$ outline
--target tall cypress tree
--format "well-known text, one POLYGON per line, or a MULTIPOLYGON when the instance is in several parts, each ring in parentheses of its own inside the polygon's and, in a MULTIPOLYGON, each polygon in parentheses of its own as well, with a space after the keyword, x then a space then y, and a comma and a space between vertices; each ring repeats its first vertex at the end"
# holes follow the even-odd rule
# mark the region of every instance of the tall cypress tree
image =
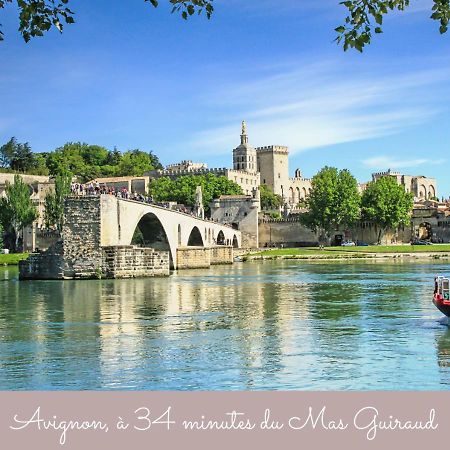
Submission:
POLYGON ((15 237, 15 250, 17 251, 18 247, 18 243, 20 236, 20 231, 29 225, 31 225, 38 215, 37 211, 30 197, 30 190, 19 175, 15 175, 13 184, 7 183, 6 182, 5 197, 0 199, 0 222, 5 230, 13 232, 15 237))

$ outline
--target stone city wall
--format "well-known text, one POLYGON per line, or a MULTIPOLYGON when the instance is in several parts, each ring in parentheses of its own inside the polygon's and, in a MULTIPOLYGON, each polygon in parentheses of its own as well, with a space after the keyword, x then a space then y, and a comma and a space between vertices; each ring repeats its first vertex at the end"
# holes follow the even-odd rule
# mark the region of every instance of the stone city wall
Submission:
POLYGON ((317 235, 306 228, 299 221, 289 221, 275 220, 277 221, 264 222, 260 222, 259 227, 259 243, 260 247, 267 247, 271 245, 276 245, 278 246, 282 244, 287 247, 312 246, 317 245, 318 239, 317 235))
MULTIPOLYGON (((319 236, 302 225, 300 221, 296 218, 290 218, 286 220, 280 219, 269 221, 262 221, 259 225, 259 239, 260 247, 267 247, 273 245, 279 246, 282 244, 286 247, 314 246, 318 245, 319 236)), ((376 243, 378 238, 378 228, 370 223, 361 223, 351 229, 335 231, 332 235, 332 244, 333 246, 335 236, 342 236, 342 240, 348 240, 364 242, 370 244, 376 243)), ((403 243, 410 243, 412 235, 410 227, 405 227, 397 231, 396 233, 389 229, 382 238, 382 244, 403 243)), ((244 235, 242 238, 244 243, 244 235)))

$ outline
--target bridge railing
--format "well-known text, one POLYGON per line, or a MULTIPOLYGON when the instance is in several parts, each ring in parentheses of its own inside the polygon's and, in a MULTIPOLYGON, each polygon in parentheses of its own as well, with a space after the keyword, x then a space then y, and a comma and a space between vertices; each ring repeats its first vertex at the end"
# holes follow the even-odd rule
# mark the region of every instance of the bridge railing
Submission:
POLYGON ((216 220, 209 218, 203 218, 199 217, 192 213, 180 211, 172 208, 171 207, 160 202, 156 202, 152 201, 149 197, 141 196, 140 195, 141 199, 126 198, 116 195, 112 193, 105 193, 89 192, 87 191, 82 194, 70 194, 67 198, 77 199, 78 198, 97 198, 103 195, 109 195, 113 196, 119 200, 129 202, 141 204, 145 204, 149 206, 172 212, 209 223, 213 223, 218 225, 238 231, 234 229, 231 225, 221 223, 216 220))

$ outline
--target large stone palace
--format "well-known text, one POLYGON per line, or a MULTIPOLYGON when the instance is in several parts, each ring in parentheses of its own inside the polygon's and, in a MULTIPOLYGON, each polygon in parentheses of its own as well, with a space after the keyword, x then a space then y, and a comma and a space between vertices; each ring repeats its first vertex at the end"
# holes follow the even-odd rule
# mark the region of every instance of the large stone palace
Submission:
MULTIPOLYGON (((230 225, 241 232, 243 245, 251 247, 274 243, 289 243, 296 245, 314 241, 312 234, 304 230, 304 237, 300 239, 298 225, 294 223, 299 203, 309 195, 312 187, 311 180, 302 176, 300 169, 295 170, 293 178, 289 174, 289 148, 285 146, 273 145, 254 147, 250 144, 246 123, 242 121, 242 126, 239 145, 232 150, 232 168, 208 168, 206 163, 187 160, 166 166, 164 170, 149 171, 142 176, 99 178, 92 181, 117 190, 123 189, 140 194, 146 194, 151 180, 155 178, 168 177, 172 179, 190 175, 204 175, 209 173, 226 178, 237 183, 242 189, 244 195, 234 196, 224 196, 211 203, 211 216, 213 220, 230 225), (260 214, 259 186, 265 185, 283 198, 285 218, 291 213, 295 214, 289 218, 289 224, 274 223, 265 225, 267 218, 260 214), (288 237, 286 227, 292 227, 292 237, 288 237), (258 221, 262 221, 262 226, 258 228, 258 221), (281 227, 279 235, 277 227, 281 227)), ((372 174, 372 182, 382 177, 392 177, 408 192, 414 193, 415 207, 412 220, 413 228, 406 233, 404 240, 408 240, 411 235, 422 238, 431 238, 449 240, 448 229, 448 220, 449 214, 448 202, 437 202, 437 185, 435 179, 423 176, 412 176, 389 170, 372 174)), ((30 194, 39 214, 39 218, 32 226, 25 229, 22 237, 24 250, 33 251, 36 247, 45 250, 55 238, 51 231, 44 228, 43 215, 45 197, 54 187, 53 180, 48 177, 21 175, 24 182, 30 186, 30 194)), ((4 195, 6 184, 13 182, 14 174, 0 173, 0 196, 4 195)), ((361 183, 359 187, 361 192, 366 188, 367 183, 361 183)), ((361 240, 371 240, 370 236, 363 235, 361 240)))
MULTIPOLYGON (((238 184, 242 189, 245 195, 249 195, 262 184, 267 186, 276 194, 281 196, 285 204, 289 205, 291 209, 296 207, 300 201, 308 196, 312 187, 311 179, 303 177, 300 169, 296 169, 292 178, 289 174, 289 148, 285 146, 273 145, 254 148, 249 142, 246 123, 242 121, 242 129, 240 139, 240 145, 233 149, 233 168, 208 168, 204 162, 196 163, 184 160, 179 163, 169 165, 163 170, 148 171, 144 176, 151 178, 167 177, 175 179, 181 176, 211 173, 220 176, 224 176, 238 184)), ((403 185, 407 192, 413 193, 416 202, 437 198, 437 192, 436 179, 427 177, 406 175, 389 170, 372 174, 372 182, 384 176, 390 176, 395 178, 399 185, 403 185)), ((368 183, 360 183, 359 187, 362 192, 368 183)), ((102 182, 104 180, 100 179, 96 181, 102 182)))
POLYGON ((413 176, 401 174, 400 172, 392 171, 389 169, 388 171, 371 174, 373 181, 377 181, 379 178, 389 176, 396 179, 397 183, 405 188, 406 192, 409 192, 413 194, 416 201, 432 200, 437 198, 437 194, 436 179, 423 176, 413 176))
POLYGON ((167 166, 165 170, 148 171, 145 175, 151 178, 169 177, 173 179, 187 175, 198 175, 210 173, 220 176, 224 176, 238 184, 242 189, 245 195, 251 195, 254 190, 263 184, 271 188, 274 193, 280 195, 286 204, 297 205, 300 200, 306 198, 311 188, 311 180, 303 178, 299 169, 297 169, 293 178, 289 177, 289 152, 288 147, 275 145, 254 148, 249 142, 246 123, 242 121, 242 130, 240 138, 240 145, 233 149, 233 168, 207 168, 206 164, 187 161, 167 166))

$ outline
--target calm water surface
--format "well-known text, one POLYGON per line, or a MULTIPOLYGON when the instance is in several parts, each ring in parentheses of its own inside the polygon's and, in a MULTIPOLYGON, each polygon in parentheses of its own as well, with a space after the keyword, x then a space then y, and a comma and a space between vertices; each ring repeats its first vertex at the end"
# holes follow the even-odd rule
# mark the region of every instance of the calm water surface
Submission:
POLYGON ((450 274, 450 265, 441 263, 367 262, 320 263, 282 261, 239 264, 196 271, 184 271, 165 279, 157 279, 48 282, 18 282, 16 269, 0 269, 0 390, 102 389, 159 390, 205 390, 294 389, 298 390, 391 389, 448 389, 450 385, 450 331, 442 315, 431 303, 434 274, 450 274))

